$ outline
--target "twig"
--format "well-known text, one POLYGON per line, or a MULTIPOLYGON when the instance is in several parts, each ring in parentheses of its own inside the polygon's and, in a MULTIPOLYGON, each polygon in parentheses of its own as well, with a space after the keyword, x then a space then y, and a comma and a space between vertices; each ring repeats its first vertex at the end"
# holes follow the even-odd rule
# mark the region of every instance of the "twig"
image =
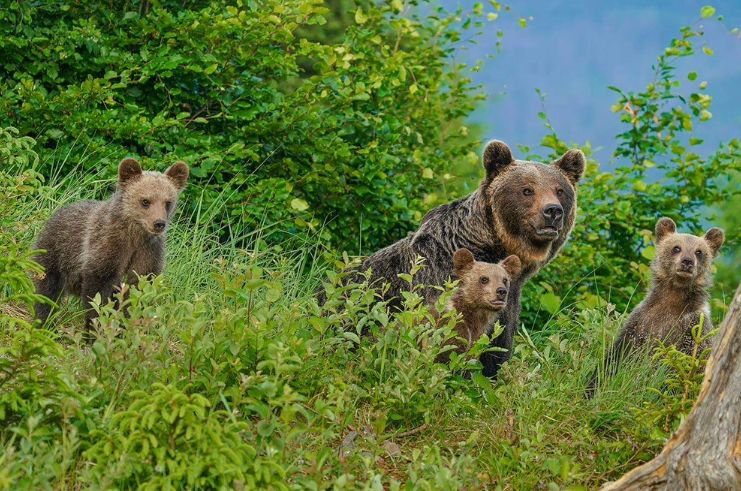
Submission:
POLYGON ((405 437, 412 436, 421 432, 427 429, 429 425, 425 423, 420 426, 411 430, 410 430, 396 434, 395 437, 400 438, 405 437))

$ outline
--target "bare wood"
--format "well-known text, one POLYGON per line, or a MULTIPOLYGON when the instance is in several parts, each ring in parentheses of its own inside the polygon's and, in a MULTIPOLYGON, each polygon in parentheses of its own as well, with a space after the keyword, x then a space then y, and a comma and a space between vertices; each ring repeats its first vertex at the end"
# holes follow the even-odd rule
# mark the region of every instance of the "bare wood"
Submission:
POLYGON ((706 367, 703 385, 699 396, 690 414, 677 431, 673 434, 660 454, 652 460, 630 471, 617 481, 605 484, 601 491, 632 490, 714 490, 741 490, 741 284, 739 284, 728 312, 722 324, 713 351, 706 367))

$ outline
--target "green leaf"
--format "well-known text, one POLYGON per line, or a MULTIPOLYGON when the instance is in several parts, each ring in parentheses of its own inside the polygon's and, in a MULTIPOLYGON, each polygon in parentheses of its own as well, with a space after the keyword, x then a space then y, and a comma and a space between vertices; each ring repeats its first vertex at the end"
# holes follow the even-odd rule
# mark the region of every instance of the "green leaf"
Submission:
POLYGON ((553 293, 549 292, 540 295, 540 302, 543 307, 546 311, 552 315, 558 312, 559 308, 561 304, 561 298, 553 293))
POLYGON ((434 178, 434 174, 433 170, 429 168, 425 168, 423 171, 422 176, 424 179, 432 179, 434 178))
POLYGON ((363 9, 359 7, 356 11, 355 14, 355 20, 357 24, 361 25, 367 22, 368 18, 366 14, 364 13, 363 9))
POLYGON ((299 198, 294 198, 290 203, 291 208, 298 211, 304 211, 308 209, 309 207, 308 203, 304 200, 299 198))
POLYGON ((648 246, 641 251, 641 256, 649 260, 653 260, 655 256, 655 246, 648 246))
POLYGON ((688 80, 692 81, 696 80, 698 75, 697 74, 696 72, 690 72, 687 76, 688 80))
POLYGON ((700 14, 702 18, 707 18, 711 17, 715 14, 716 10, 713 6, 703 6, 701 9, 700 14))
POLYGON ((703 46, 702 50, 706 55, 711 56, 715 53, 714 52, 711 48, 707 46, 703 46))

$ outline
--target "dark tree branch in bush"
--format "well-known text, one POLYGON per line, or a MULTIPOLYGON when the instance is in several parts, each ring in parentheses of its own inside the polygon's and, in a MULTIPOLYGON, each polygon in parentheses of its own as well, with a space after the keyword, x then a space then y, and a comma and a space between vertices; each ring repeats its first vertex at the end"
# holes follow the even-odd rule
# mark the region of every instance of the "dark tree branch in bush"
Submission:
POLYGON ((741 284, 739 284, 729 311, 720 328, 719 337, 706 368, 702 390, 691 413, 656 458, 632 470, 617 481, 603 486, 602 491, 651 489, 662 490, 741 490, 741 284))

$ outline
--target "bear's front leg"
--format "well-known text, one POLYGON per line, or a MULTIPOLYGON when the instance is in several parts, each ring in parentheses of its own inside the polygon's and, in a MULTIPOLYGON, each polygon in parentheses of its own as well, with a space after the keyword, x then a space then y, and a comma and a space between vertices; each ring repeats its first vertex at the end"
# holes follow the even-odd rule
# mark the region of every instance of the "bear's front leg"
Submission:
POLYGON ((521 290, 513 288, 510 294, 507 305, 500 316, 499 321, 503 328, 503 332, 497 337, 491 340, 490 346, 503 349, 504 351, 499 350, 483 353, 480 358, 483 368, 482 373, 486 376, 495 379, 500 366, 510 359, 512 351, 514 335, 519 325, 521 306, 520 302, 521 290))
POLYGON ((118 282, 117 276, 108 274, 101 276, 92 276, 87 277, 83 280, 81 297, 85 308, 85 331, 89 337, 93 326, 93 321, 97 316, 97 312, 90 304, 94 299, 97 293, 101 295, 101 305, 103 305, 112 298, 114 287, 118 282))

